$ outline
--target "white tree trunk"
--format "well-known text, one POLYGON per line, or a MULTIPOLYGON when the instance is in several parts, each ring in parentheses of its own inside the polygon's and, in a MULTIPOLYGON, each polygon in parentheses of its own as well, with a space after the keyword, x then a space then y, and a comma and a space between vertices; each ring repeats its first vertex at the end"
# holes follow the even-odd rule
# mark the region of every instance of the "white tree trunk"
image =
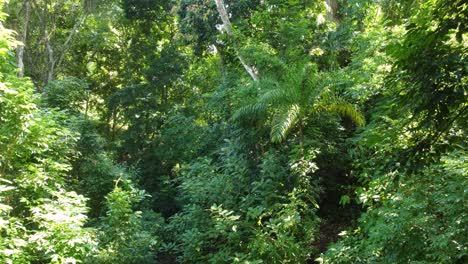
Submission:
MULTIPOLYGON (((218 12, 223 23, 223 28, 226 33, 231 37, 235 37, 232 31, 232 24, 230 23, 229 16, 226 10, 225 5, 223 0, 215 0, 218 12)), ((245 69, 247 71, 254 81, 258 81, 258 77, 256 72, 253 67, 249 66, 241 55, 237 51, 237 56, 241 63, 245 69)))

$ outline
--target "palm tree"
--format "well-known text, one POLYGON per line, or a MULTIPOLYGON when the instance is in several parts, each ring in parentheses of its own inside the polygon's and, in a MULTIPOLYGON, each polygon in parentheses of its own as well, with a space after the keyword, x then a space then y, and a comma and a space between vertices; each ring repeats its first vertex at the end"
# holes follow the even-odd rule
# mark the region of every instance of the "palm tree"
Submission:
POLYGON ((273 115, 271 123, 271 138, 272 142, 279 143, 283 141, 294 127, 298 126, 299 137, 301 149, 303 149, 304 136, 303 132, 304 128, 304 119, 309 116, 323 112, 335 113, 341 116, 347 116, 358 126, 364 125, 365 121, 363 115, 350 103, 343 98, 333 93, 330 89, 333 84, 329 79, 318 73, 316 64, 307 64, 304 66, 292 67, 286 71, 282 78, 278 81, 267 78, 258 81, 258 85, 265 91, 255 103, 243 107, 237 110, 233 116, 233 120, 251 119, 268 112, 272 112, 273 115))

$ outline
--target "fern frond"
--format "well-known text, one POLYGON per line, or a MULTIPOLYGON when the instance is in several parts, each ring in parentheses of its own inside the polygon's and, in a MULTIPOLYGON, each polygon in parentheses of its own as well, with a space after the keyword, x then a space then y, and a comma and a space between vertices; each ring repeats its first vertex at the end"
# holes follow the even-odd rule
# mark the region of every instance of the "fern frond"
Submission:
POLYGON ((286 137, 290 129, 294 126, 297 121, 299 117, 300 112, 300 108, 297 104, 293 104, 285 111, 277 111, 274 117, 272 122, 271 137, 272 142, 279 143, 283 141, 286 137))

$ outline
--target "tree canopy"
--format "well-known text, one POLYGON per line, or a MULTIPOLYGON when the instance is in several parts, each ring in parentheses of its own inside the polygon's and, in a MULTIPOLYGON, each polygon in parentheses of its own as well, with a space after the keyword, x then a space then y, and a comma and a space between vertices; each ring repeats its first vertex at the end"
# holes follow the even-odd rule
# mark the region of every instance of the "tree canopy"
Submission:
POLYGON ((460 0, 23 0, 0 1, 0 262, 9 264, 48 263, 134 264, 175 263, 468 263, 468 218, 466 194, 468 190, 468 76, 468 3, 460 0))

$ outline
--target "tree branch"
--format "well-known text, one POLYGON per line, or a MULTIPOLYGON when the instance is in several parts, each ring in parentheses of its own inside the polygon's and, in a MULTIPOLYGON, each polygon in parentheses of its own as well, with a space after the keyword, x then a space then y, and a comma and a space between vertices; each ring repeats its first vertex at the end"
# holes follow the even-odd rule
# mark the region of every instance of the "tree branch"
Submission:
MULTIPOLYGON (((223 0, 215 0, 218 12, 223 23, 223 27, 225 32, 231 37, 235 37, 234 36, 232 29, 232 25, 230 22, 228 14, 225 7, 224 2, 223 0)), ((258 81, 258 77, 253 67, 249 66, 244 59, 239 53, 236 48, 237 56, 238 58, 241 63, 245 69, 247 71, 254 81, 258 81)))
POLYGON ((62 63, 64 56, 66 53, 69 47, 70 42, 72 38, 77 31, 78 29, 85 20, 86 18, 86 14, 85 14, 76 22, 69 35, 63 45, 62 50, 62 51, 58 60, 57 67, 61 67, 60 66, 62 63))

